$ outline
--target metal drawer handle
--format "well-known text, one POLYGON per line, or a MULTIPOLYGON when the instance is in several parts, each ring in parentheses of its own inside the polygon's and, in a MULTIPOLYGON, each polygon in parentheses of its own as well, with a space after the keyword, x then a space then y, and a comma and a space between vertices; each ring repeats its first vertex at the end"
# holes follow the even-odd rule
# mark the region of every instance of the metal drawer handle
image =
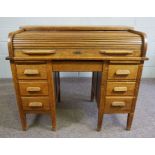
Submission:
POLYGON ((114 107, 124 107, 126 105, 125 102, 121 101, 114 101, 114 103, 113 101, 111 105, 114 107))
POLYGON ((128 70, 117 70, 116 73, 116 75, 129 75, 130 73, 130 71, 128 70))
POLYGON ((44 105, 40 102, 30 102, 28 106, 31 107, 42 107, 44 105))
POLYGON ((118 54, 122 55, 133 54, 133 51, 129 50, 100 50, 100 53, 103 54, 118 54))
POLYGON ((126 92, 127 91, 127 87, 114 87, 114 91, 117 92, 126 92))
POLYGON ((39 73, 39 71, 34 69, 25 69, 24 71, 24 75, 38 75, 39 73))
POLYGON ((56 53, 55 50, 46 51, 38 50, 39 51, 35 50, 37 51, 32 50, 34 51, 28 50, 30 51, 21 51, 25 54, 30 55, 46 55, 55 54, 56 53))
POLYGON ((39 87, 27 87, 26 91, 29 92, 37 92, 41 91, 41 88, 39 87))

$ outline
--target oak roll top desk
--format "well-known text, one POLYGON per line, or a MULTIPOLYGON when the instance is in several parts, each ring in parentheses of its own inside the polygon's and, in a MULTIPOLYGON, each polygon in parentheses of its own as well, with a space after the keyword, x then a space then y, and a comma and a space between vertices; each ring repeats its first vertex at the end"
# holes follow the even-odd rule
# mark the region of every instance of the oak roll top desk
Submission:
POLYGON ((98 116, 97 131, 101 130, 103 118, 104 114, 120 113, 124 113, 128 114, 127 123, 127 129, 130 130, 135 109, 142 71, 144 60, 147 60, 146 56, 147 43, 145 34, 135 30, 131 27, 119 26, 115 27, 107 26, 24 26, 18 30, 9 34, 8 44, 9 52, 9 57, 6 58, 10 61, 11 67, 18 105, 21 122, 23 130, 27 130, 26 114, 31 113, 49 113, 52 121, 52 129, 56 131, 56 102, 60 100, 60 81, 59 72, 64 71, 62 72, 68 71, 93 72, 92 81, 91 100, 96 99, 98 110, 98 116))

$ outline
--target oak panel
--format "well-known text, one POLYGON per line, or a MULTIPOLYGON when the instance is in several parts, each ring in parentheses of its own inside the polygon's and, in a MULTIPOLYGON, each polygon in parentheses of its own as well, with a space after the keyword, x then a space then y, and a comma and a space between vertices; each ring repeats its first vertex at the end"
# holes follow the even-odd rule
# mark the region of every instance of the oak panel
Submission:
POLYGON ((25 95, 31 96, 38 95, 36 96, 41 95, 48 95, 48 83, 44 81, 40 82, 36 81, 29 82, 25 81, 26 82, 21 81, 23 82, 19 82, 20 93, 23 97, 25 95))
POLYGON ((102 71, 102 62, 96 61, 97 62, 93 61, 53 61, 53 71, 74 71, 72 72, 77 71, 82 71, 80 72, 86 71, 84 72, 89 71, 102 71))
POLYGON ((132 103, 133 101, 133 97, 124 97, 118 96, 120 97, 116 97, 110 96, 112 97, 106 97, 105 106, 104 112, 107 113, 129 113, 131 110, 132 103), (117 105, 114 105, 114 103, 125 103, 123 104, 118 105, 120 104, 117 105))
POLYGON ((117 96, 124 95, 122 96, 127 95, 125 96, 130 95, 134 95, 135 88, 135 84, 137 83, 133 82, 107 82, 107 95, 115 95, 117 96))
POLYGON ((132 79, 132 80, 137 78, 138 65, 134 65, 126 64, 119 65, 115 64, 116 65, 109 65, 108 78, 109 79, 132 79))
POLYGON ((18 64, 16 65, 17 71, 17 75, 18 79, 47 79, 47 77, 46 64, 18 64))
POLYGON ((35 111, 42 110, 49 110, 50 108, 49 98, 47 97, 21 97, 23 109, 26 110, 31 110, 35 111), (31 106, 32 103, 42 103, 42 106, 31 106))

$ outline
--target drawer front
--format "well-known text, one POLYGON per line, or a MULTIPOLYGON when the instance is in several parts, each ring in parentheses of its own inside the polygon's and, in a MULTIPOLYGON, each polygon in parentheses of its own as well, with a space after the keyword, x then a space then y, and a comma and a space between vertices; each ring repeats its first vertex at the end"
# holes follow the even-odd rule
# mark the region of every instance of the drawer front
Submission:
POLYGON ((26 49, 28 50, 16 50, 15 53, 15 57, 37 58, 50 57, 54 59, 77 59, 81 58, 82 59, 86 59, 86 58, 91 60, 94 59, 102 59, 104 57, 112 57, 110 56, 118 57, 116 56, 123 57, 130 57, 134 56, 136 57, 140 56, 140 51, 126 50, 118 50, 112 49, 114 50, 100 49, 55 49, 43 50, 39 50, 33 49, 35 50, 30 50, 26 49))
POLYGON ((109 79, 136 79, 138 70, 138 65, 130 65, 125 64, 121 65, 109 65, 108 78, 109 79))
POLYGON ((107 85, 107 95, 118 95, 116 96, 123 95, 134 95, 135 86, 135 82, 108 82, 107 85))
POLYGON ((106 113, 126 113, 130 112, 133 100, 133 97, 106 97, 105 112, 106 113))
POLYGON ((19 79, 47 79, 47 75, 46 66, 45 64, 38 64, 24 65, 18 64, 20 65, 16 65, 17 71, 18 80, 19 79))
POLYGON ((48 86, 47 82, 19 82, 20 92, 22 96, 27 95, 48 95, 48 86))
POLYGON ((91 71, 89 72, 94 71, 102 71, 102 62, 98 61, 84 62, 86 61, 56 61, 52 63, 53 67, 53 71, 69 71, 73 72, 82 71, 80 72, 85 71, 83 72, 88 71, 88 72, 91 71))
POLYGON ((49 98, 47 97, 23 97, 21 98, 22 102, 23 108, 25 110, 48 110, 50 109, 49 98))

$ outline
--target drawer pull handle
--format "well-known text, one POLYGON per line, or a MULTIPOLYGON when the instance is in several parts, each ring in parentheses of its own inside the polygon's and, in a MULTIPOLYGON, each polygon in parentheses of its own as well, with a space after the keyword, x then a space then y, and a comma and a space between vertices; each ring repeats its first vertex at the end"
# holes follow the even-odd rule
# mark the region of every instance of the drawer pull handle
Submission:
POLYGON ((38 75, 39 73, 39 71, 38 70, 26 69, 24 71, 24 75, 38 75))
POLYGON ((28 106, 31 107, 42 107, 44 105, 40 102, 30 102, 28 106))
POLYGON ((125 106, 125 102, 117 101, 113 102, 112 101, 112 106, 115 107, 124 107, 125 106))
POLYGON ((127 87, 114 87, 114 91, 117 92, 126 92, 127 91, 127 87))
POLYGON ((100 50, 100 53, 103 54, 115 54, 124 55, 133 54, 133 51, 129 50, 100 50))
POLYGON ((39 51, 21 51, 25 54, 30 55, 46 55, 55 54, 56 53, 55 50, 46 51, 42 51, 38 50, 39 51))
POLYGON ((41 91, 41 88, 39 87, 27 87, 26 91, 29 92, 37 92, 41 91))
POLYGON ((128 70, 117 70, 116 73, 116 75, 129 75, 130 73, 130 71, 128 70))

